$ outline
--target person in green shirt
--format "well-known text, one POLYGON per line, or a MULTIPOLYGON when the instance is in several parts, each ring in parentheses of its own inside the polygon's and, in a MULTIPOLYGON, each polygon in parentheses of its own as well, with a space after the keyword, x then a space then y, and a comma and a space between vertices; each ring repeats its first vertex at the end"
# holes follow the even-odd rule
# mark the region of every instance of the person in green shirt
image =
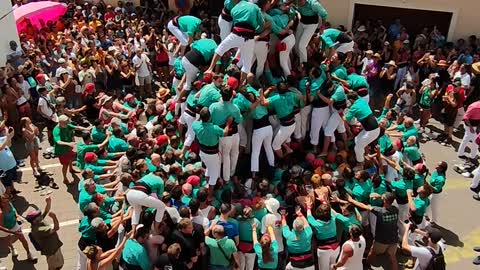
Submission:
POLYGON ((415 165, 419 163, 423 163, 423 160, 420 152, 417 146, 416 136, 410 136, 407 140, 405 144, 403 149, 404 157, 406 157, 411 164, 411 165, 415 165))
POLYGON ((415 127, 413 119, 409 117, 405 117, 403 123, 403 124, 391 126, 391 127, 386 130, 388 131, 390 136, 395 137, 400 137, 402 141, 402 142, 406 142, 407 139, 411 136, 415 136, 418 142, 419 138, 418 129, 415 127))
MULTIPOLYGON (((213 220, 210 228, 205 231, 205 244, 209 249, 210 252, 208 269, 219 270, 228 269, 232 257, 237 265, 240 265, 240 260, 237 252, 237 248, 234 240, 228 238, 225 234, 224 227, 216 224, 216 220, 213 220), (211 231, 213 238, 209 236, 211 231)), ((255 229, 252 231, 256 231, 255 229)))
POLYGON ((91 138, 93 143, 95 144, 99 144, 103 142, 107 136, 107 129, 105 128, 104 121, 101 119, 96 119, 93 124, 94 126, 92 129, 91 134, 91 138))
POLYGON ((93 152, 89 152, 85 154, 84 161, 85 165, 84 166, 85 169, 89 169, 93 171, 93 173, 97 175, 107 173, 108 171, 112 171, 116 169, 118 167, 118 163, 116 161, 104 160, 98 160, 98 156, 94 153, 93 152))
POLYGON ((408 202, 412 199, 413 193, 413 180, 415 176, 415 172, 408 168, 403 168, 401 177, 398 181, 394 181, 390 182, 391 189, 395 195, 396 201, 398 205, 399 213, 399 222, 404 222, 408 217, 408 202))
POLYGON ((347 139, 346 131, 343 119, 340 115, 347 106, 345 92, 343 88, 340 84, 334 84, 330 79, 324 83, 323 87, 328 94, 329 97, 325 96, 320 92, 317 93, 319 97, 322 101, 326 103, 332 108, 331 111, 330 116, 327 121, 324 130, 324 136, 325 134, 323 149, 321 155, 326 156, 330 147, 331 142, 335 143, 335 131, 339 131, 338 132, 345 143, 347 139))
POLYGON ((193 83, 196 79, 201 68, 209 64, 212 58, 215 53, 217 46, 216 42, 212 39, 199 39, 191 44, 191 50, 185 54, 185 55, 182 59, 182 65, 185 71, 184 74, 184 90, 188 92, 191 88, 193 83))
POLYGON ((365 76, 360 75, 354 72, 351 72, 351 69, 348 69, 347 72, 348 74, 346 80, 337 77, 336 80, 349 89, 349 92, 352 91, 357 93, 360 97, 364 98, 367 102, 368 104, 369 100, 369 94, 368 96, 370 86, 369 85, 365 76))
POLYGON ((320 22, 319 17, 323 20, 325 20, 328 14, 325 8, 321 5, 319 1, 315 0, 297 0, 295 6, 300 14, 301 15, 299 23, 296 30, 295 37, 296 43, 295 48, 300 59, 300 63, 304 63, 308 62, 308 58, 307 49, 309 43, 316 31, 320 22))
POLYGON ((439 206, 439 201, 441 198, 441 194, 445 185, 446 181, 446 173, 448 168, 448 164, 444 161, 438 163, 435 170, 431 175, 429 180, 429 184, 433 187, 433 191, 432 195, 430 208, 429 212, 430 222, 435 224, 438 220, 439 206))
POLYGON ((197 104, 200 107, 208 107, 212 104, 220 100, 221 99, 220 88, 222 87, 223 83, 223 79, 224 75, 220 73, 218 74, 213 75, 213 82, 202 87, 200 90, 196 95, 198 97, 197 104))
POLYGON ((257 226, 257 235, 260 234, 260 223, 259 219, 255 218, 252 208, 246 206, 242 211, 242 215, 238 220, 239 242, 238 248, 241 253, 238 255, 245 257, 240 260, 241 262, 240 269, 252 269, 255 263, 255 259, 256 255, 253 248, 252 228, 251 224, 256 222, 257 226))
POLYGON ((265 94, 262 88, 259 95, 260 105, 268 107, 274 110, 280 122, 280 128, 273 140, 272 147, 277 156, 280 158, 284 157, 282 146, 286 149, 286 153, 291 153, 293 150, 288 147, 286 143, 293 133, 295 129, 295 118, 293 112, 295 107, 300 101, 298 95, 292 92, 288 91, 288 86, 286 82, 281 82, 276 85, 277 95, 271 95, 266 99, 270 91, 267 90, 265 94))
POLYGON ((163 217, 166 207, 161 198, 163 197, 164 187, 164 180, 160 177, 155 174, 151 173, 142 177, 139 181, 135 182, 131 188, 127 190, 126 197, 133 209, 132 220, 132 227, 135 229, 139 223, 143 207, 148 207, 156 209, 154 227, 157 232, 163 217))
POLYGON ((417 196, 409 201, 410 209, 410 213, 412 220, 420 229, 425 226, 425 217, 427 210, 431 203, 429 196, 433 193, 433 188, 428 185, 423 185, 417 189, 417 196))
POLYGON ((130 147, 130 145, 123 139, 124 135, 123 131, 119 128, 115 128, 114 130, 113 128, 112 136, 109 137, 108 150, 108 151, 113 153, 120 152, 126 152, 130 147))
POLYGON ((219 153, 219 139, 228 134, 232 122, 232 118, 228 118, 224 130, 211 122, 211 116, 209 108, 205 107, 200 110, 200 121, 196 121, 192 124, 192 128, 194 131, 200 146, 200 158, 207 168, 205 174, 208 179, 209 198, 213 199, 214 188, 218 178, 220 177, 220 169, 221 163, 219 153))
POLYGON ((107 146, 111 134, 107 131, 107 137, 99 144, 92 144, 92 138, 89 134, 85 133, 82 135, 83 143, 81 142, 77 143, 77 166, 79 169, 83 169, 85 164, 84 162, 85 154, 89 152, 95 152, 107 146))
POLYGON ((272 226, 267 227, 268 234, 261 235, 260 241, 258 240, 257 231, 257 223, 252 223, 252 236, 254 248, 257 258, 258 267, 264 269, 277 269, 278 265, 278 244, 276 240, 274 230, 272 226))
POLYGON ((223 171, 222 172, 222 179, 229 183, 231 176, 234 175, 237 165, 239 153, 239 141, 240 139, 237 126, 243 122, 243 118, 238 107, 232 103, 233 92, 238 86, 238 80, 231 76, 227 81, 227 87, 222 89, 221 93, 222 97, 222 100, 212 104, 209 108, 212 123, 220 128, 224 128, 226 126, 228 119, 232 119, 229 129, 227 134, 219 139, 219 148, 223 171))
POLYGON ((313 203, 311 198, 307 198, 306 202, 307 210, 307 221, 314 228, 317 247, 318 269, 328 269, 335 261, 339 254, 340 250, 339 244, 337 237, 336 215, 332 212, 329 204, 320 204, 315 211, 315 218, 312 214, 311 208, 312 210, 313 203))
POLYGON ((344 54, 353 51, 354 42, 352 38, 346 33, 334 28, 329 28, 324 30, 320 37, 322 42, 322 50, 328 50, 326 55, 328 59, 333 56, 336 52, 344 54))
POLYGON ((129 265, 130 266, 139 268, 143 270, 151 270, 152 266, 147 248, 147 243, 150 237, 150 228, 146 227, 140 227, 135 231, 134 237, 127 240, 122 252, 120 266, 124 262, 127 270, 129 265))
POLYGON ((180 54, 184 56, 186 47, 191 44, 196 39, 198 39, 201 32, 206 28, 202 24, 202 20, 196 17, 188 15, 182 16, 177 16, 172 19, 168 23, 167 27, 172 34, 177 38, 181 46, 175 51, 174 55, 180 54))
POLYGON ((287 264, 286 269, 292 269, 296 268, 301 269, 305 269, 309 267, 314 267, 314 258, 311 249, 311 243, 313 232, 307 220, 303 215, 301 211, 301 208, 297 208, 296 211, 297 218, 293 222, 293 227, 292 231, 287 224, 285 216, 285 211, 282 212, 282 234, 285 240, 286 245, 290 262, 287 264))
POLYGON ((431 109, 433 101, 437 91, 436 86, 437 83, 435 78, 433 78, 429 80, 429 84, 424 85, 420 88, 419 92, 420 96, 419 104, 420 110, 420 128, 423 132, 431 116, 431 109))
POLYGON ((233 48, 238 48, 240 52, 240 60, 242 64, 241 72, 242 71, 240 82, 243 84, 245 82, 247 74, 251 71, 253 60, 256 36, 264 30, 265 21, 259 6, 248 1, 240 1, 231 9, 232 23, 232 32, 224 39, 222 41, 218 47, 208 69, 205 73, 212 73, 218 61, 225 53, 233 48))
POLYGON ((74 157, 74 153, 72 149, 75 147, 74 136, 74 131, 76 130, 86 132, 90 132, 91 127, 87 128, 70 124, 70 118, 65 115, 61 115, 58 119, 58 123, 53 130, 54 151, 56 156, 58 156, 59 160, 62 165, 62 170, 63 180, 65 184, 71 184, 67 177, 67 170, 69 170, 72 174, 80 172, 74 170, 72 162, 74 157))
POLYGON ((345 121, 350 122, 355 118, 362 124, 363 130, 354 138, 355 145, 354 149, 356 157, 357 162, 363 165, 364 159, 365 147, 377 139, 380 134, 380 129, 371 109, 368 103, 364 99, 360 98, 357 93, 349 93, 347 97, 351 104, 349 109, 345 116, 345 121))

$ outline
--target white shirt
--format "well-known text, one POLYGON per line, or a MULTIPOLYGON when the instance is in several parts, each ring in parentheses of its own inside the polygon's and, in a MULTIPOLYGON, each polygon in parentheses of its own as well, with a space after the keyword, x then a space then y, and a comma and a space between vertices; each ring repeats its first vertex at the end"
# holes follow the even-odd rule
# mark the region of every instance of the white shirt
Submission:
POLYGON ((150 76, 150 71, 148 67, 148 63, 150 63, 150 61, 148 57, 144 54, 142 54, 141 57, 138 57, 138 55, 134 55, 136 56, 132 59, 134 66, 139 66, 141 63, 141 65, 136 71, 137 75, 140 77, 146 77, 150 76))
POLYGON ((362 67, 361 74, 365 74, 366 73, 366 69, 369 64, 373 63, 373 59, 369 59, 365 57, 364 57, 361 62, 362 62, 362 67))
POLYGON ((23 93, 24 97, 29 100, 31 97, 30 92, 29 88, 30 90, 30 84, 25 80, 23 80, 23 81, 20 85, 21 88, 23 93))
MULTIPOLYGON (((425 270, 430 262, 432 255, 428 249, 426 247, 422 247, 410 246, 411 252, 413 257, 417 258, 415 265, 413 269, 414 270, 425 270)), ((445 252, 445 248, 444 244, 440 241, 439 240, 437 249, 435 250, 435 254, 438 254, 441 247, 443 253, 445 252)))
POLYGON ((47 97, 40 97, 38 103, 38 107, 43 115, 41 116, 45 116, 44 115, 51 117, 49 118, 52 118, 53 112, 53 110, 48 106, 47 101, 46 102, 47 97))
POLYGON ((470 87, 471 76, 467 73, 466 73, 462 75, 460 71, 457 71, 454 76, 454 80, 456 78, 460 78, 462 86, 470 87))
POLYGON ((205 229, 203 230, 207 230, 209 226, 209 222, 208 218, 204 217, 200 215, 198 215, 191 218, 192 222, 200 225, 205 229))
POLYGON ((281 219, 280 215, 276 215, 269 213, 263 217, 261 222, 262 228, 261 230, 262 234, 267 233, 267 228, 269 225, 272 226, 274 231, 275 237, 277 241, 278 247, 278 251, 281 252, 284 250, 283 239, 282 230, 281 219))

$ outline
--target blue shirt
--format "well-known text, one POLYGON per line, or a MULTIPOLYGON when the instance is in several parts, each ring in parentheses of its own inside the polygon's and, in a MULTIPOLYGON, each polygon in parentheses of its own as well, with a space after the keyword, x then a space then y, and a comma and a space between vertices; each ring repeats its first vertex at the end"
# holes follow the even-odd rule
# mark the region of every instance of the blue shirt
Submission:
POLYGON ((229 222, 222 221, 218 221, 217 224, 223 226, 224 228, 225 235, 230 239, 235 240, 235 236, 239 236, 239 232, 238 227, 236 224, 229 222))
MULTIPOLYGON (((0 153, 0 170, 7 171, 12 169, 16 167, 17 165, 16 160, 12 152, 8 146, 1 150, 0 153)), ((0 137, 0 144, 4 142, 7 138, 6 136, 2 136, 4 137, 0 137)))

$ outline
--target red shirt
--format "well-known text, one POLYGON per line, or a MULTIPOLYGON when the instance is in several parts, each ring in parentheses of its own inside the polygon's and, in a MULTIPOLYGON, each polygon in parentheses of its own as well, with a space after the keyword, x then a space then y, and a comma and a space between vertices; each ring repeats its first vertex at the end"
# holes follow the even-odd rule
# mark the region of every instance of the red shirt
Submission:
MULTIPOLYGON (((465 95, 465 91, 463 87, 459 87, 457 94, 458 94, 457 97, 458 95, 456 102, 457 102, 457 106, 456 108, 458 109, 463 107, 466 98, 465 95)), ((454 91, 455 87, 454 86, 450 84, 447 88, 446 91, 448 94, 454 91)))

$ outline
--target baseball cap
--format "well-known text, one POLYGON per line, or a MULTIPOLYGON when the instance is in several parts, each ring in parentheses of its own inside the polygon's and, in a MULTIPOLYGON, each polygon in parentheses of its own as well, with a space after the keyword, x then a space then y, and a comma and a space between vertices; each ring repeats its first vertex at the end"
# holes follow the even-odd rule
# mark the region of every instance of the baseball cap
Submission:
POLYGON ((239 83, 237 79, 234 77, 229 77, 227 80, 227 86, 233 90, 237 88, 239 83))
POLYGON ((41 211, 39 210, 33 210, 29 212, 28 212, 27 216, 25 218, 28 222, 32 223, 37 217, 41 215, 41 211))

